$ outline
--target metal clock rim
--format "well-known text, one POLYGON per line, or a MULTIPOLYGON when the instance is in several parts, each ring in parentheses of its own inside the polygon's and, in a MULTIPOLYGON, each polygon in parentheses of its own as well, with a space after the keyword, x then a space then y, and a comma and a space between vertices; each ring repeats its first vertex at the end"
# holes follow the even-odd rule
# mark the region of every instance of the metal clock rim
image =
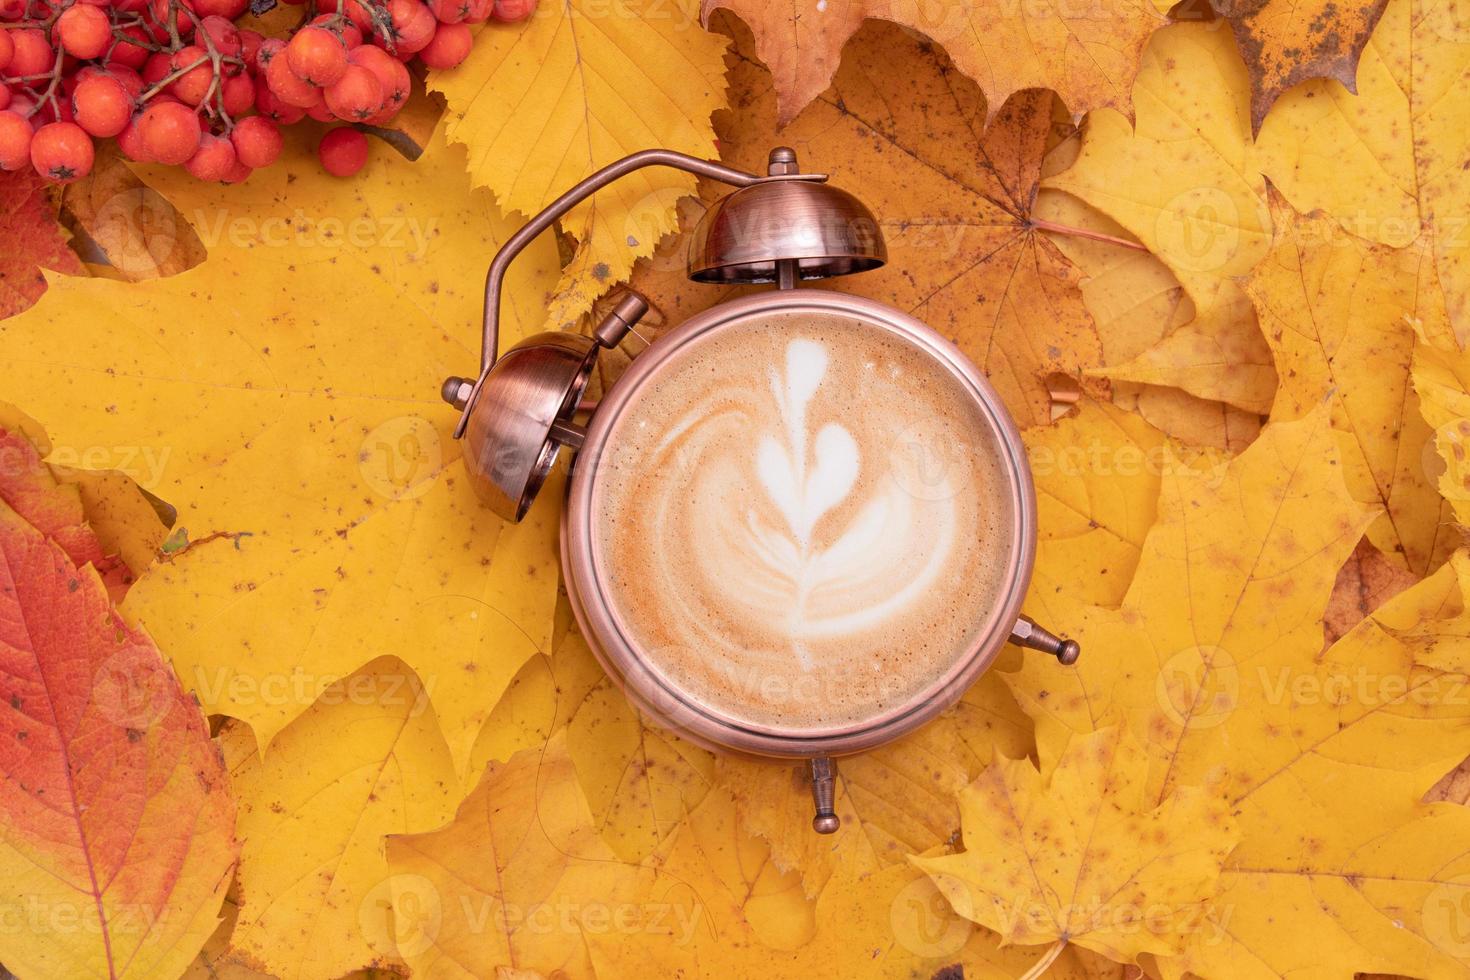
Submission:
POLYGON ((702 312, 666 334, 639 356, 598 405, 577 458, 564 502, 561 529, 563 575, 578 624, 597 659, 631 699, 660 722, 704 744, 749 755, 797 758, 858 753, 906 734, 949 708, 992 663, 1017 622, 1031 576, 1036 541, 1036 504, 1030 470, 1018 430, 989 382, 959 349, 923 322, 878 301, 828 290, 804 289, 761 293, 735 299, 702 312), (677 350, 716 329, 762 313, 799 313, 803 311, 851 316, 881 326, 923 347, 972 391, 1008 464, 1005 468, 1015 515, 1009 559, 1002 579, 1010 584, 968 651, 918 695, 859 724, 785 735, 776 726, 755 726, 684 697, 651 668, 623 632, 599 582, 592 524, 592 498, 599 460, 616 421, 640 386, 661 369, 677 350))

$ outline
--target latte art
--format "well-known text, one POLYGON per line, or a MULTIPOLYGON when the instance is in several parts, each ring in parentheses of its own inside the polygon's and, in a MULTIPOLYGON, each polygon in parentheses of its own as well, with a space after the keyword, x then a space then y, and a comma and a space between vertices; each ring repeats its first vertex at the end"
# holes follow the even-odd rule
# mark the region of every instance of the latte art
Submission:
POLYGON ((650 666, 690 698, 746 725, 816 730, 858 722, 921 690, 968 653, 998 594, 1011 547, 1012 508, 987 426, 966 390, 920 349, 881 328, 841 317, 780 315, 726 327, 680 351, 619 417, 607 441, 593 491, 594 556, 616 620, 650 666))

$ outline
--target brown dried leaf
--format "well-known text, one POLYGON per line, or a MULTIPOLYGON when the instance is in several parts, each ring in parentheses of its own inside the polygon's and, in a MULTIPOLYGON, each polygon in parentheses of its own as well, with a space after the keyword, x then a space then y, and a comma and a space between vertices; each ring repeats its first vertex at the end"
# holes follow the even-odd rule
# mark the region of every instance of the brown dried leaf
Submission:
POLYGON ((1251 108, 1253 127, 1258 130, 1268 110, 1282 92, 1298 83, 1312 78, 1332 78, 1354 91, 1357 62, 1389 0, 1353 0, 1347 3, 1331 0, 1211 0, 1216 11, 1232 20, 1235 37, 1251 74, 1251 108))
POLYGON ((703 18, 720 8, 732 10, 750 25, 756 36, 757 54, 772 70, 780 101, 779 124, 784 127, 831 83, 845 45, 867 18, 881 18, 913 29, 945 47, 961 71, 978 81, 990 105, 997 110, 1013 93, 1029 87, 1051 87, 1077 115, 1105 105, 1129 110, 1129 85, 1137 67, 1138 53, 1149 34, 1164 22, 1149 0, 1122 0, 1118 3, 1075 6, 974 4, 953 0, 803 0, 779 5, 752 0, 703 0, 703 18))
MULTIPOLYGON (((883 269, 825 282, 827 288, 877 297, 916 316, 955 341, 986 372, 1020 425, 1045 424, 1052 416, 1047 377, 1056 373, 1078 378, 1101 361, 1101 342, 1078 289, 1079 272, 1032 222, 1042 160, 1055 129, 1057 108, 1050 92, 1030 90, 1013 95, 985 130, 984 102, 974 84, 960 75, 941 51, 891 25, 876 23, 865 26, 853 39, 832 87, 777 136, 775 96, 768 73, 744 54, 750 45, 742 32, 730 78, 733 109, 719 121, 724 161, 734 166, 763 172, 771 144, 784 139, 796 148, 805 168, 831 173, 834 185, 858 190, 883 227, 890 259, 883 269), (905 64, 905 98, 892 99, 892 65, 905 64)), ((665 304, 672 293, 660 289, 678 271, 668 261, 641 265, 632 284, 665 304)), ((676 292, 675 314, 682 317, 725 299, 729 291, 696 285, 676 292)), ((679 251, 660 253, 677 263, 679 251)), ((1096 393, 1099 381, 1083 384, 1096 393)))

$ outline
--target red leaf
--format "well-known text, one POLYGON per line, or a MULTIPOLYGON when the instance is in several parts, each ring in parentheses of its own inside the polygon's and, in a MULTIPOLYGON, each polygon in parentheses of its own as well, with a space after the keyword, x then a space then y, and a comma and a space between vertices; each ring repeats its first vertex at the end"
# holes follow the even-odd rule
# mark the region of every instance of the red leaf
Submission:
POLYGON ((0 499, 25 521, 62 547, 74 565, 80 566, 90 563, 102 570, 105 556, 98 540, 87 523, 80 495, 75 487, 62 487, 44 464, 37 449, 23 434, 0 428, 0 499))
POLYGON ((46 197, 46 184, 29 168, 14 172, 0 172, 0 318, 12 316, 33 305, 46 290, 46 281, 39 270, 46 269, 78 275, 85 271, 80 261, 68 246, 46 197))
POLYGON ((47 527, 76 530, 52 495, 13 494, 21 510, 0 504, 0 908, 15 914, 0 931, 0 960, 21 976, 172 976, 180 973, 212 932, 239 849, 233 831, 235 811, 221 757, 196 703, 186 695, 148 636, 119 619, 94 569, 78 567, 62 547, 21 515, 30 515, 47 527))

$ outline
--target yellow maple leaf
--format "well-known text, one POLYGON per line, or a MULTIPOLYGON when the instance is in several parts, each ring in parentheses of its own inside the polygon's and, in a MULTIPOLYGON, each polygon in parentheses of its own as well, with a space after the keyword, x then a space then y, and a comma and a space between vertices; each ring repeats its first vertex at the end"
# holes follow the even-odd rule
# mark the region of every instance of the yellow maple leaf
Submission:
POLYGON ((1392 601, 1323 654, 1322 620, 1334 579, 1373 513, 1352 500, 1344 481, 1328 407, 1323 404, 1296 422, 1272 422, 1253 446, 1218 473, 1165 473, 1156 526, 1148 536, 1129 595, 1118 613, 1074 603, 1064 593, 1043 597, 1047 614, 1072 627, 1088 653, 1071 672, 1027 659, 1008 681, 1036 725, 1040 756, 1055 757, 1073 739, 1109 726, 1125 725, 1149 753, 1149 799, 1160 802, 1178 787, 1202 787, 1227 802, 1242 839, 1222 865, 1221 890, 1205 923, 1187 934, 1179 955, 1159 961, 1165 975, 1340 976, 1358 969, 1425 975, 1465 954, 1444 941, 1446 921, 1410 911, 1462 896, 1462 847, 1442 842, 1446 834, 1463 836, 1470 812, 1419 802, 1429 787, 1470 749, 1462 708, 1463 674, 1429 662, 1426 643, 1402 635, 1413 627, 1441 637, 1459 625, 1442 619, 1460 603, 1450 567, 1392 601))
MULTIPOLYGON (((1193 471, 1180 464, 1167 465, 1162 478, 1157 521, 1146 539, 1139 566, 1119 613, 1079 605, 1065 593, 1038 597, 1055 621, 1081 623, 1076 632, 1091 654, 1067 672, 1029 658, 1009 681, 1024 709, 1036 720, 1038 742, 1057 754, 1068 737, 1106 727, 1121 712, 1154 759, 1150 787, 1159 798, 1175 785, 1195 785, 1221 777, 1215 752, 1236 706, 1252 693, 1240 685, 1265 683, 1248 665, 1266 656, 1304 663, 1321 649, 1321 617, 1337 573, 1374 513, 1351 499, 1344 487, 1327 406, 1323 405, 1299 421, 1269 424, 1259 440, 1226 467, 1193 471)), ((1248 780, 1252 769, 1243 758, 1227 775, 1248 780)))
POLYGON ((1410 364, 1414 343, 1413 322, 1453 344, 1430 258, 1420 250, 1400 250, 1371 244, 1342 232, 1329 217, 1301 217, 1282 207, 1275 210, 1276 243, 1264 262, 1253 273, 1248 286, 1283 379, 1272 414, 1287 420, 1311 411, 1330 395, 1348 487, 1357 499, 1382 509, 1382 516, 1369 529, 1369 540, 1422 576, 1442 562, 1458 543, 1441 514, 1442 501, 1425 464, 1430 433, 1410 383, 1410 364))
MULTIPOLYGON (((1172 351, 1161 357, 1150 356, 1151 349, 1196 319, 1195 305, 1167 265, 1146 250, 1127 229, 1077 197, 1054 188, 1042 187, 1034 214, 1050 225, 1074 229, 1072 233, 1048 235, 1054 243, 1083 274, 1080 287, 1086 307, 1092 315, 1103 346, 1105 371, 1094 371, 1110 379, 1114 403, 1140 415, 1153 426, 1188 445, 1238 451, 1254 439, 1260 428, 1259 412, 1201 398, 1171 385, 1210 382, 1210 368, 1176 370, 1172 351)), ((1274 385, 1274 376, 1261 370, 1269 356, 1258 355, 1247 332, 1242 369, 1252 372, 1252 381, 1274 385)), ((1065 144, 1048 157, 1048 174, 1060 172, 1075 161, 1065 144)), ((1233 397, 1240 389, 1238 385, 1217 385, 1202 389, 1233 397)), ((1252 400, 1264 397, 1258 390, 1246 392, 1252 400)))
POLYGON ((1470 526, 1470 357, 1452 341, 1416 322, 1414 326, 1416 334, 1412 360, 1412 379, 1424 420, 1432 430, 1433 457, 1426 452, 1420 461, 1432 479, 1437 476, 1437 487, 1454 514, 1462 536, 1464 527, 1470 526))
MULTIPOLYGON (((481 31, 470 57, 456 69, 429 72, 428 87, 447 99, 446 135, 467 148, 469 169, 475 185, 491 188, 502 208, 532 215, 592 172, 631 152, 662 147, 705 158, 716 154, 710 115, 724 105, 726 40, 701 28, 693 0, 612 0, 560 0, 542 5, 522 27, 481 31)), ((557 284, 549 312, 553 326, 571 325, 606 289, 627 278, 637 257, 651 254, 660 237, 674 228, 674 207, 679 198, 694 191, 694 177, 668 168, 650 168, 624 178, 570 211, 561 224, 581 244, 557 284)))
POLYGON ((651 724, 632 706, 594 658, 581 635, 573 629, 558 644, 551 663, 556 682, 555 702, 560 724, 565 726, 568 752, 602 838, 622 860, 638 861, 654 852, 703 798, 714 777, 714 757, 705 749, 651 724))
POLYGON ((842 822, 836 834, 826 837, 812 833, 812 800, 808 765, 720 757, 717 784, 733 801, 742 828, 770 845, 770 860, 782 871, 799 872, 807 895, 816 898, 834 881, 848 881, 905 863, 909 855, 946 847, 960 828, 955 794, 988 764, 997 751, 1015 756, 1031 751, 1030 729, 1010 693, 993 677, 976 683, 953 709, 900 740, 842 760, 838 765, 835 810, 842 822))
POLYGON ((1223 400, 1254 413, 1268 409, 1275 386, 1274 370, 1250 306, 1236 282, 1260 261, 1269 246, 1271 228, 1263 180, 1255 169, 1249 114, 1249 80, 1229 34, 1206 24, 1179 24, 1157 32, 1149 42, 1134 90, 1136 126, 1111 109, 1088 116, 1079 157, 1072 167, 1045 180, 1045 186, 1070 192, 1116 220, 1169 267, 1193 302, 1197 316, 1124 365, 1111 365, 1101 374, 1126 381, 1173 385, 1206 400, 1223 400))
POLYGON ((1070 192, 1117 220, 1169 266, 1203 315, 1216 303, 1227 279, 1248 272, 1265 253, 1270 242, 1270 217, 1266 207, 1264 182, 1255 171, 1249 113, 1249 80, 1229 33, 1198 24, 1178 24, 1155 33, 1144 52, 1142 66, 1134 86, 1135 125, 1115 110, 1092 113, 1084 130, 1081 152, 1074 166, 1046 180, 1045 185, 1070 192))
POLYGON ((777 6, 753 0, 704 0, 704 17, 720 7, 733 11, 755 31, 757 55, 772 71, 780 103, 779 125, 787 124, 831 83, 845 45, 867 18, 883 18, 919 32, 946 48, 958 68, 979 83, 989 105, 996 111, 1014 92, 1033 87, 1053 87, 1075 115, 1106 105, 1127 111, 1130 86, 1139 51, 1149 34, 1164 23, 1160 10, 1147 0, 1129 0, 1104 7, 1079 8, 977 5, 951 0, 802 0, 777 6))
POLYGON ((1054 591, 1065 581, 1089 601, 1100 606, 1118 606, 1133 575, 1145 537, 1154 520, 1165 444, 1163 435, 1140 418, 1109 404, 1084 400, 1078 413, 1052 426, 1028 430, 1024 436, 1037 496, 1038 543, 1032 594, 1054 591))
POLYGON ((451 824, 435 832, 388 839, 388 849, 398 945, 416 974, 450 977, 498 976, 501 969, 534 970, 544 975, 718 978, 736 976, 807 978, 814 975, 907 978, 962 964, 966 975, 995 980, 1020 974, 1037 958, 1032 951, 997 951, 992 935, 953 913, 926 877, 902 861, 882 869, 843 865, 814 901, 806 896, 799 873, 776 868, 768 844, 742 830, 735 801, 724 789, 712 790, 653 854, 637 863, 620 862, 601 839, 575 773, 563 732, 492 765, 451 824))
POLYGON ((388 873, 382 837, 435 828, 452 817, 458 797, 456 773, 425 688, 401 660, 383 657, 323 691, 317 702, 278 735, 263 761, 250 731, 240 722, 230 722, 221 733, 233 790, 241 802, 236 829, 243 845, 237 877, 241 896, 229 945, 231 954, 278 977, 328 980, 362 967, 391 965, 397 958, 396 942, 384 924, 390 897, 381 885, 388 873))
POLYGON ((1470 566, 1463 554, 1430 578, 1387 603, 1314 662, 1287 669, 1272 663, 1263 704, 1243 701, 1238 712, 1258 719, 1268 739, 1264 752, 1257 746, 1254 778, 1226 796, 1242 827, 1243 841, 1226 863, 1212 923, 1165 971, 1166 976, 1231 974, 1252 980, 1289 974, 1324 978, 1369 971, 1422 976, 1459 975, 1470 965, 1470 946, 1464 942, 1470 871, 1463 843, 1470 834, 1470 810, 1457 804, 1422 802, 1430 788, 1470 750, 1464 703, 1470 683, 1463 651, 1467 629, 1463 610, 1470 566))
POLYGON ((1176 788, 1157 801, 1147 792, 1148 758, 1123 727, 1073 737, 1057 760, 1044 760, 1040 773, 1027 759, 1000 759, 961 794, 965 852, 953 856, 915 859, 960 913, 997 931, 1004 942, 1031 945, 1071 942, 1129 964, 1145 953, 1176 952, 1204 920, 1224 858, 1239 839, 1224 801, 1200 788, 1176 788))
POLYGON ((1356 96, 1335 79, 1306 82, 1283 95, 1262 125, 1259 141, 1261 170, 1299 211, 1328 211, 1351 235, 1401 248, 1422 234, 1432 249, 1454 332, 1463 345, 1470 337, 1470 240, 1466 236, 1466 215, 1470 210, 1470 183, 1462 178, 1461 165, 1470 152, 1470 91, 1461 80, 1469 34, 1456 5, 1415 0, 1390 0, 1356 69, 1356 96))
MULTIPOLYGON (((1194 305, 1166 264, 1146 249, 1128 230, 1102 212, 1068 192, 1042 186, 1033 213, 1047 225, 1082 230, 1086 235, 1049 233, 1048 237, 1084 275, 1079 287, 1100 334, 1106 363, 1114 364, 1129 360, 1194 318, 1194 305)), ((1050 151, 1044 164, 1043 177, 1050 177, 1072 165, 1080 145, 1080 135, 1050 151)))
POLYGON ((1203 316, 1197 316, 1127 362, 1093 372, 1109 379, 1161 386, 1174 386, 1199 399, 1220 402, 1259 416, 1270 411, 1279 382, 1249 299, 1236 282, 1221 282, 1214 303, 1203 316))
MULTIPOLYGON (((474 497, 450 432, 455 418, 436 397, 443 377, 477 362, 483 264, 511 228, 483 192, 470 193, 460 150, 438 144, 413 164, 391 152, 376 153, 361 181, 340 182, 322 173, 303 136, 293 135, 284 160, 234 188, 194 181, 176 171, 147 175, 204 236, 212 257, 181 275, 139 283, 60 278, 40 305, 0 324, 7 390, 21 407, 49 423, 55 444, 87 460, 90 446, 154 461, 143 487, 175 505, 189 541, 132 588, 123 612, 148 629, 206 709, 249 721, 263 748, 326 687, 379 655, 400 656, 425 680, 461 774, 484 717, 525 658, 548 644, 557 580, 554 510, 506 530, 474 497)), ((506 312, 515 336, 540 326, 541 299, 556 270, 549 241, 518 262, 506 312)))
POLYGON ((765 840, 780 871, 799 871, 808 894, 816 897, 839 865, 872 869, 904 862, 908 854, 929 849, 948 839, 959 827, 952 795, 988 762, 995 745, 1014 755, 1030 749, 1029 727, 1007 689, 993 679, 973 687, 951 713, 907 738, 845 761, 839 768, 838 809, 844 827, 836 838, 821 838, 811 831, 812 804, 806 766, 716 756, 636 712, 600 666, 575 628, 557 639, 552 657, 529 660, 487 721, 476 747, 476 762, 505 761, 521 749, 540 746, 554 733, 560 733, 600 837, 620 859, 639 862, 665 846, 711 789, 719 788, 734 801, 743 830, 765 840))

